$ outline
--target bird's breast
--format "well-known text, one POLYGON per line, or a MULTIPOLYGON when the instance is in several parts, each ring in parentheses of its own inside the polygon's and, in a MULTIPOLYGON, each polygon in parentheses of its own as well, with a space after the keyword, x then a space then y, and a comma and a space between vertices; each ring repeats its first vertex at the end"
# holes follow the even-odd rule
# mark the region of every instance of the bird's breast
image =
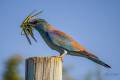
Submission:
POLYGON ((46 43, 51 49, 56 50, 61 53, 62 51, 63 53, 63 49, 58 46, 54 44, 50 37, 48 32, 42 32, 41 36, 42 36, 43 39, 46 43))

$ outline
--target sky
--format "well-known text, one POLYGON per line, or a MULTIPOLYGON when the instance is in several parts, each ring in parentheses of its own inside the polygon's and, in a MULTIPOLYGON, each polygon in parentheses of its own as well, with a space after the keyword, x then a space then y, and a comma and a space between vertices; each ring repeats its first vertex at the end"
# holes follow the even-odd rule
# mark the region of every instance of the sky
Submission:
MULTIPOLYGON (((119 80, 120 78, 120 62, 119 64, 120 58, 120 6, 120 0, 0 0, 0 31, 0 62, 0 79, 2 79, 2 72, 4 71, 5 61, 11 56, 15 54, 19 54, 26 58, 34 56, 48 56, 59 55, 59 53, 55 51, 50 49, 42 39, 38 32, 34 31, 38 42, 36 43, 33 41, 32 45, 29 45, 29 44, 24 36, 21 36, 21 30, 20 26, 22 22, 28 14, 34 10, 39 11, 43 10, 43 13, 38 17, 45 19, 50 24, 54 26, 58 29, 67 33, 73 36, 73 38, 86 48, 87 50, 91 52, 97 56, 112 67, 111 69, 107 69, 103 67, 100 67, 102 71, 102 74, 104 78, 104 80, 119 80)), ((71 76, 72 76, 77 80, 81 80, 86 73, 90 71, 94 71, 95 68, 96 70, 96 64, 89 60, 81 57, 68 56, 66 55, 64 59, 63 65, 69 68, 69 72, 71 76)), ((24 75, 24 62, 21 66, 21 74, 24 75)))

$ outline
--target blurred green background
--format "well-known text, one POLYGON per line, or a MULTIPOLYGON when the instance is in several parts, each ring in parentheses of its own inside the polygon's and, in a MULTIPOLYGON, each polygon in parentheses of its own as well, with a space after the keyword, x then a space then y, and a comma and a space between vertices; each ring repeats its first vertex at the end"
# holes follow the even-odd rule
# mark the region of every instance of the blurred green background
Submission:
POLYGON ((6 77, 12 77, 9 80, 24 80, 24 71, 25 73, 24 65, 25 67, 24 62, 26 58, 33 56, 46 56, 59 55, 59 53, 50 49, 45 43, 36 31, 35 32, 38 41, 37 43, 33 42, 32 46, 30 45, 29 44, 24 36, 21 36, 21 31, 20 26, 25 17, 32 11, 35 10, 39 11, 42 10, 44 11, 40 17, 45 19, 51 24, 57 28, 67 33, 72 35, 77 41, 91 52, 97 56, 102 60, 108 64, 111 65, 112 69, 107 69, 103 67, 97 65, 89 60, 80 57, 66 56, 65 55, 64 64, 64 69, 63 80, 115 80, 119 80, 120 78, 120 68, 119 70, 120 65, 119 60, 120 62, 120 50, 120 36, 119 38, 120 32, 120 1, 118 0, 8 0, 1 0, 0 3, 0 21, 1 25, 0 34, 0 54, 1 52, 0 59, 0 80, 8 80, 8 78, 6 77), (21 58, 15 58, 17 53, 17 55, 21 58), (14 59, 18 59, 17 62, 14 62, 14 59), (13 76, 9 75, 10 73, 14 74, 13 76))

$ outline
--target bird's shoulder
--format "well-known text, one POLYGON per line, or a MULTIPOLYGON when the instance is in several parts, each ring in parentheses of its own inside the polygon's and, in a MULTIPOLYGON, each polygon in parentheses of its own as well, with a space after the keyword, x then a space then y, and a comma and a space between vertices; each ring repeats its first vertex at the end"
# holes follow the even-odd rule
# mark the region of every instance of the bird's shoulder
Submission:
POLYGON ((52 36, 54 36, 56 38, 60 38, 64 39, 73 40, 72 36, 69 35, 64 32, 57 29, 50 25, 49 24, 49 28, 47 32, 52 36))
POLYGON ((77 51, 75 50, 80 51, 86 50, 82 47, 82 46, 69 35, 64 32, 54 28, 55 27, 50 27, 50 30, 49 28, 48 33, 53 41, 54 42, 58 45, 65 47, 67 47, 68 49, 68 45, 70 49, 77 51))

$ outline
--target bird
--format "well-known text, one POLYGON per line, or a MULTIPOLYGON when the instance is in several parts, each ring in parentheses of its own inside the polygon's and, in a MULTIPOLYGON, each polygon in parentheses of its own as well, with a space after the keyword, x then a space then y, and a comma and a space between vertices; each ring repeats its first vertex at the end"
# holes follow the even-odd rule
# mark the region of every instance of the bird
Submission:
POLYGON ((37 18, 37 15, 41 14, 43 12, 41 11, 39 12, 38 12, 34 14, 33 13, 33 12, 28 15, 22 23, 21 25, 22 31, 23 32, 25 32, 21 35, 25 35, 29 43, 31 44, 31 42, 30 37, 34 39, 36 41, 37 41, 34 36, 33 30, 34 30, 38 31, 41 36, 46 43, 50 48, 59 52, 61 54, 58 56, 62 57, 67 54, 67 55, 78 56, 86 58, 94 62, 107 68, 111 68, 111 66, 110 66, 101 60, 96 56, 87 50, 82 46, 75 40, 72 38, 73 37, 64 32, 57 29, 50 24, 44 19, 40 18, 37 18))

